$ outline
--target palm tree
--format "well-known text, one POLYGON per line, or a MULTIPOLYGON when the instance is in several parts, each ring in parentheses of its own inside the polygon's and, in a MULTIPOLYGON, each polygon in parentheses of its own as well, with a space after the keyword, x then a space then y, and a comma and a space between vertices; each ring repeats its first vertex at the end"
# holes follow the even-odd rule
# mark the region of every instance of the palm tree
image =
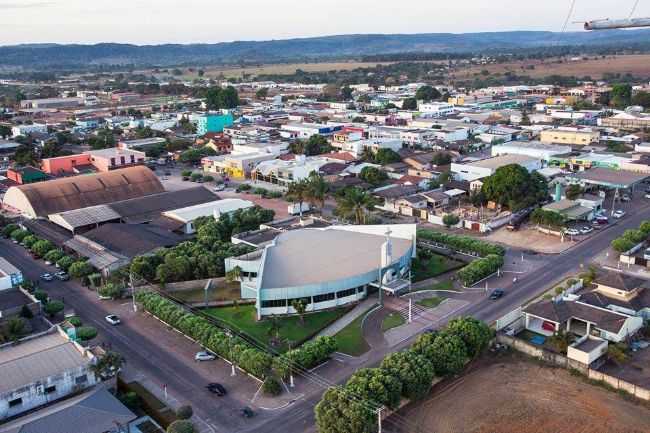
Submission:
POLYGON ((321 215, 324 206, 324 202, 329 188, 329 185, 325 181, 322 176, 318 175, 314 170, 309 176, 308 180, 308 184, 307 199, 312 206, 319 208, 321 215))
POLYGON ((225 278, 226 282, 231 283, 240 280, 242 271, 241 267, 237 266, 235 266, 225 274, 225 278))
POLYGON ((309 191, 309 183, 307 179, 304 179, 299 181, 294 182, 289 185, 286 197, 294 203, 298 203, 299 205, 300 219, 302 219, 303 213, 303 203, 307 200, 309 191))
POLYGON ((366 215, 366 211, 374 209, 375 203, 375 199, 366 192, 359 188, 347 188, 342 195, 337 198, 337 212, 341 215, 354 215, 356 224, 359 225, 365 223, 366 215))
POLYGON ((304 314, 306 310, 307 304, 304 299, 294 299, 291 304, 291 305, 299 316, 301 324, 305 325, 304 324, 304 314))

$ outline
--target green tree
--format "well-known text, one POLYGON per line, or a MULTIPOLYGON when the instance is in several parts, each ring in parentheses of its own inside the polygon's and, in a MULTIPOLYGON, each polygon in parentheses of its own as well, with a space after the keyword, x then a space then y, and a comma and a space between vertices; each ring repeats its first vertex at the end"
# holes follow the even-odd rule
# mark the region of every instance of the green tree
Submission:
POLYGON ((307 302, 303 299, 294 299, 291 303, 291 305, 299 316, 301 324, 305 325, 304 324, 304 315, 306 311, 307 306, 307 302))
POLYGON ((223 88, 219 86, 212 86, 206 93, 206 106, 208 110, 231 109, 236 108, 240 103, 237 91, 234 87, 230 86, 223 88))
POLYGON ((373 210, 376 202, 374 198, 360 188, 354 187, 352 188, 346 188, 341 195, 336 197, 337 205, 336 212, 340 215, 346 217, 353 217, 355 222, 357 225, 365 223, 367 210, 373 210))
POLYGON ((347 85, 341 89, 341 95, 343 100, 348 101, 352 99, 353 90, 348 86, 347 85))
POLYGON ((121 287, 115 283, 109 282, 99 287, 98 292, 100 296, 115 299, 120 297, 122 291, 122 287, 121 287))
POLYGON ((402 105, 402 109, 407 110, 417 110, 418 106, 417 99, 415 98, 405 98, 403 101, 402 105))
POLYGON ((87 341, 91 340, 97 336, 97 332, 96 328, 89 326, 81 326, 76 328, 76 332, 77 338, 81 339, 83 341, 87 341))
POLYGON ((438 152, 433 156, 432 160, 432 164, 436 166, 439 166, 448 165, 452 162, 452 158, 450 154, 446 152, 438 152))
POLYGON ((193 414, 193 410, 191 406, 189 405, 184 405, 179 407, 176 411, 176 417, 179 419, 183 420, 187 420, 191 418, 193 414))
POLYGON ((494 334, 487 324, 472 317, 459 317, 450 321, 447 326, 447 331, 460 337, 463 341, 470 357, 474 357, 478 355, 487 348, 494 334))
POLYGON ((640 91, 636 93, 635 93, 631 100, 632 105, 636 105, 644 107, 646 109, 650 109, 650 92, 640 91))
POLYGON ((420 100, 427 102, 438 99, 442 96, 438 90, 431 86, 427 85, 419 87, 417 91, 416 90, 415 99, 420 100))
POLYGON ((425 357, 413 351, 406 351, 393 353, 387 356, 382 362, 380 368, 399 380, 402 385, 402 389, 401 394, 405 397, 414 400, 424 397, 431 387, 434 375, 434 371, 432 363, 425 357))
POLYGON ((256 91, 256 98, 259 99, 265 99, 268 95, 268 88, 261 88, 256 91))
POLYGON ((384 165, 394 163, 401 162, 402 160, 401 156, 396 152, 391 149, 383 148, 378 150, 374 156, 374 160, 377 164, 384 165))
POLYGON ((447 329, 437 334, 430 345, 421 347, 421 354, 427 358, 432 364, 435 374, 439 376, 445 376, 455 374, 461 371, 467 360, 467 350, 462 338, 448 331, 447 329))
POLYGON ((44 260, 45 260, 51 263, 55 263, 64 256, 64 252, 62 250, 54 249, 49 251, 43 256, 44 260))
POLYGON ((23 336, 24 336, 27 330, 27 325, 25 321, 22 317, 11 317, 7 322, 6 326, 6 330, 9 337, 12 341, 17 341, 23 336))
POLYGON ((357 396, 377 407, 385 406, 391 409, 396 409, 399 405, 401 398, 401 382, 395 377, 385 372, 387 371, 377 368, 367 368, 356 371, 351 377, 344 388, 356 396, 357 396))
POLYGON ((31 249, 34 254, 39 257, 43 257, 50 251, 55 250, 55 245, 51 242, 47 240, 39 240, 33 244, 31 249))
POLYGON ((100 357, 96 363, 91 366, 92 371, 98 376, 102 378, 109 378, 115 376, 124 364, 125 360, 123 356, 117 352, 113 351, 107 351, 104 355, 100 357))
POLYGON ((68 272, 72 278, 82 278, 89 275, 93 272, 93 268, 88 262, 80 260, 73 263, 69 266, 68 272))
POLYGON ((374 186, 378 186, 379 185, 388 179, 388 175, 384 171, 372 166, 366 166, 360 171, 359 178, 370 184, 374 186))
POLYGON ((18 242, 22 242, 30 233, 29 231, 21 229, 15 229, 10 235, 12 239, 18 242))
POLYGON ((304 151, 303 153, 307 156, 313 156, 331 152, 332 148, 327 139, 321 135, 315 134, 310 137, 304 144, 304 151))
POLYGON ((630 105, 632 96, 632 85, 624 83, 619 83, 612 86, 610 105, 617 108, 624 108, 630 105))
POLYGON ((301 180, 295 181, 289 185, 286 195, 286 198, 293 203, 298 204, 300 217, 302 220, 303 212, 302 213, 303 204, 309 199, 309 192, 310 188, 309 181, 305 179, 301 180))
POLYGON ((374 433, 376 424, 376 416, 371 407, 347 394, 345 390, 337 387, 330 387, 324 394, 321 400, 315 407, 315 415, 317 428, 319 433, 374 433))
POLYGON ((54 317, 54 316, 64 310, 64 306, 63 302, 56 300, 52 300, 43 306, 45 313, 50 317, 54 317))
POLYGON ((565 191, 566 198, 570 200, 574 200, 578 198, 582 193, 583 191, 580 185, 574 184, 572 184, 567 187, 565 191))
POLYGON ((166 433, 196 433, 194 425, 191 421, 187 420, 176 420, 170 424, 167 428, 166 433))
POLYGON ((546 199, 548 195, 548 188, 546 180, 537 172, 529 173, 527 169, 517 164, 510 164, 497 169, 494 174, 488 177, 483 183, 482 190, 488 200, 507 206, 514 211, 536 204, 546 199))
POLYGON ((457 215, 449 213, 450 214, 445 214, 443 217, 443 224, 448 228, 454 226, 459 223, 460 219, 457 215))
POLYGON ((308 185, 306 198, 312 207, 316 207, 320 209, 321 213, 324 206, 325 200, 329 187, 328 183, 324 180, 322 176, 313 171, 309 176, 307 180, 308 185))
POLYGON ((31 249, 34 244, 40 240, 35 236, 36 235, 30 234, 23 239, 22 242, 26 248, 31 249))

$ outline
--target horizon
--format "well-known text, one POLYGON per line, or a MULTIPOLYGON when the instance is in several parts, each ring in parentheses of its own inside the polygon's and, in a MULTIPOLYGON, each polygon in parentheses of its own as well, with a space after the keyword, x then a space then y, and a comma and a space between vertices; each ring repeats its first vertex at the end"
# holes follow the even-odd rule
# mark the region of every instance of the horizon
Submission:
MULTIPOLYGON (((0 46, 51 44, 94 45, 104 43, 130 44, 139 46, 177 44, 181 45, 282 40, 351 35, 393 35, 495 33, 519 31, 581 31, 582 21, 606 18, 626 18, 634 2, 630 0, 617 5, 601 0, 588 3, 577 1, 565 29, 569 7, 568 0, 549 0, 542 7, 535 4, 523 4, 514 0, 500 0, 488 8, 497 13, 494 20, 485 20, 486 9, 480 0, 461 0, 445 6, 445 11, 433 4, 420 4, 415 0, 407 0, 398 8, 389 8, 369 0, 358 0, 352 4, 338 0, 329 8, 320 10, 308 4, 297 4, 284 0, 269 4, 260 0, 252 0, 245 14, 235 7, 225 12, 239 19, 222 19, 224 6, 200 0, 187 0, 181 5, 171 0, 117 0, 107 4, 89 4, 80 0, 0 0, 0 10, 5 18, 3 35, 0 46)), ((637 6, 634 16, 650 16, 650 2, 637 6)))

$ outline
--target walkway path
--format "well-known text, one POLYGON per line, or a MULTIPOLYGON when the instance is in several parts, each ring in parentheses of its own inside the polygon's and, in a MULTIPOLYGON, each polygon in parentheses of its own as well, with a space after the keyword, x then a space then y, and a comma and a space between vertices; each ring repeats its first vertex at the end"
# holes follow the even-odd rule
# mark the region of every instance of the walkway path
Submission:
POLYGON ((315 338, 322 336, 334 336, 344 328, 366 312, 379 302, 375 294, 368 297, 360 303, 355 306, 354 308, 328 327, 319 332, 315 338))

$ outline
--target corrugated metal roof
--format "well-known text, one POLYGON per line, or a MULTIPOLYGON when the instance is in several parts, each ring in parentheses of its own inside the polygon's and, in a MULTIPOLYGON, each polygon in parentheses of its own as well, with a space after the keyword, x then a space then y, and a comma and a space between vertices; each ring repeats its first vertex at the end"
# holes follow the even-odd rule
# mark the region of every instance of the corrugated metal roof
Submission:
POLYGON ((0 393, 5 393, 47 378, 76 368, 88 365, 91 361, 82 355, 77 349, 74 344, 58 333, 54 333, 32 339, 15 346, 11 346, 0 350, 0 393))
POLYGON ((102 204, 103 205, 92 206, 49 215, 48 217, 51 221, 72 231, 76 228, 120 219, 120 215, 109 206, 102 204))

